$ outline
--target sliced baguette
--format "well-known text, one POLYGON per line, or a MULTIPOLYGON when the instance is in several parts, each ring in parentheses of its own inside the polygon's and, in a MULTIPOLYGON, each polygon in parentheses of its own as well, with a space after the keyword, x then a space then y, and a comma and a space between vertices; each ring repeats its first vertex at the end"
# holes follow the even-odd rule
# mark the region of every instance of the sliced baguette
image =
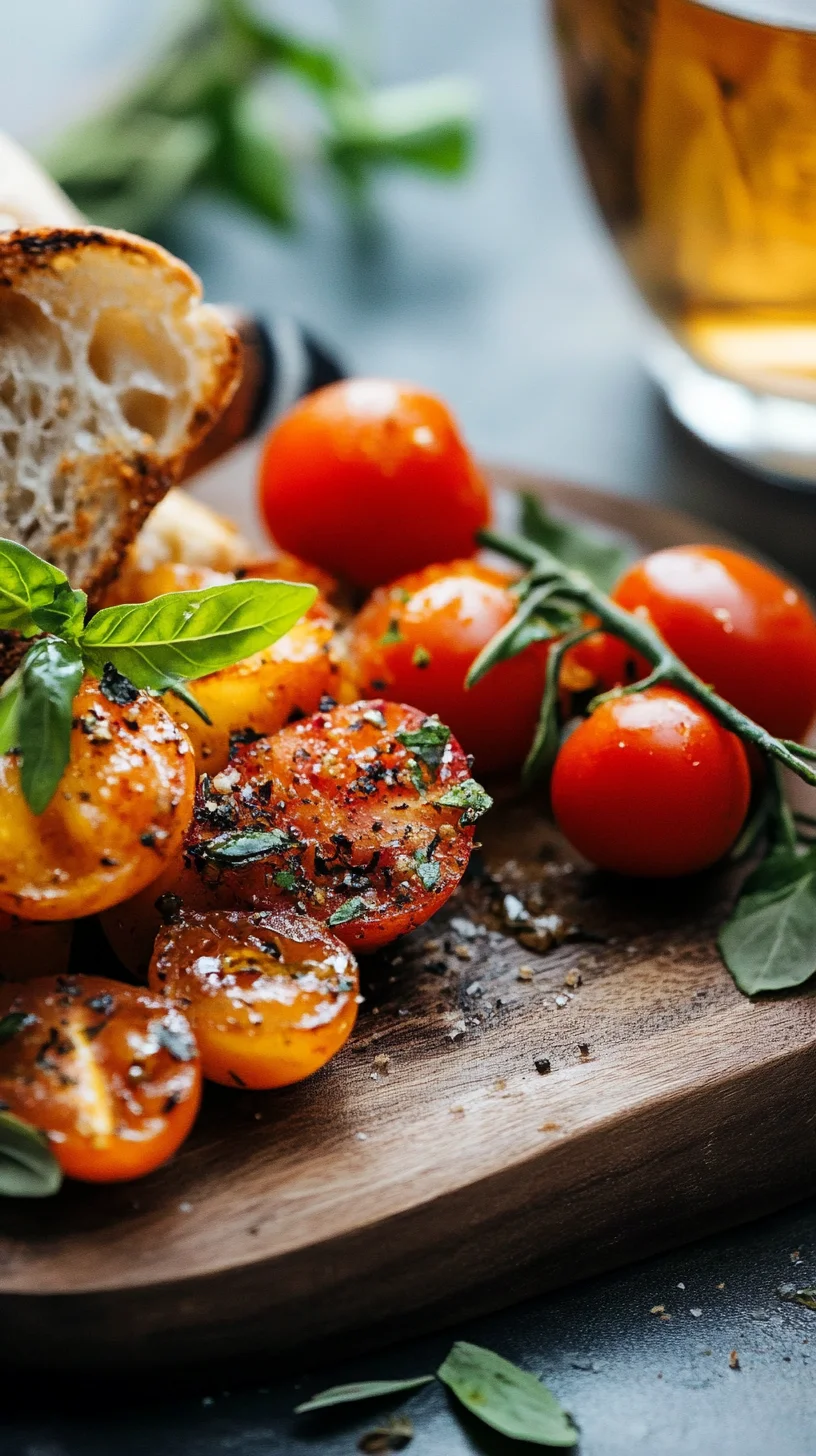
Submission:
POLYGON ((240 375, 239 340, 215 309, 201 303, 201 285, 193 273, 159 246, 122 232, 91 227, 19 229, 0 236, 0 536, 14 538, 62 568, 74 585, 83 587, 97 601, 146 516, 179 476, 186 457, 220 415, 236 389, 240 375))

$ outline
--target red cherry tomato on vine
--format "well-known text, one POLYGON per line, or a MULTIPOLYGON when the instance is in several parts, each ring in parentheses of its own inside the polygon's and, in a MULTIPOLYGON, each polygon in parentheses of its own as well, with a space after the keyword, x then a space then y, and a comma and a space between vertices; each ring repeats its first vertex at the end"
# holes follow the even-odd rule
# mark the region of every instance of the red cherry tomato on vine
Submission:
POLYGON ((280 546, 361 587, 372 587, 436 561, 473 554, 475 532, 487 523, 490 511, 488 490, 446 405, 437 397, 413 386, 384 379, 352 379, 327 386, 297 403, 273 428, 266 441, 260 469, 260 504, 268 529, 280 546))
POLYGON ((518 656, 499 664, 470 690, 465 689, 466 673, 480 651, 514 614, 518 603, 509 589, 514 577, 471 561, 458 561, 431 566, 377 590, 355 620, 348 658, 355 691, 361 696, 380 694, 438 715, 450 727, 464 749, 475 756, 477 771, 511 770, 522 763, 533 739, 545 682, 548 643, 533 643, 518 656))
POLYGON ((667 877, 696 872, 713 864, 731 848, 744 822, 750 798, 750 776, 743 743, 715 720, 704 708, 671 688, 657 687, 606 701, 574 730, 558 753, 551 782, 552 811, 567 839, 588 859, 599 867, 629 875, 667 877))
POLYGON ((179 1010, 149 991, 98 977, 68 975, 36 979, 23 985, 0 987, 0 1017, 19 1014, 20 1026, 0 1047, 0 1098, 10 1111, 48 1134, 52 1151, 67 1175, 87 1182, 111 1182, 142 1176, 166 1161, 188 1134, 197 1113, 201 1092, 201 1069, 189 1022, 179 1010))
MULTIPOLYGON (((801 592, 781 577, 736 551, 716 546, 687 546, 659 551, 632 566, 614 587, 613 599, 628 610, 645 614, 675 653, 699 676, 742 711, 778 737, 802 739, 816 713, 816 617, 801 592)), ((600 634, 575 649, 581 663, 594 672, 598 683, 606 688, 635 680, 648 672, 648 665, 621 642, 600 634)))

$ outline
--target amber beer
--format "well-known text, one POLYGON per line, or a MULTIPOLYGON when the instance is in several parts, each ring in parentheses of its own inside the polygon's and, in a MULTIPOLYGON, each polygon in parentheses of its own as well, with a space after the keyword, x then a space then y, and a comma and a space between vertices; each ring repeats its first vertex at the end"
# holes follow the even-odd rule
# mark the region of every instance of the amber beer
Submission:
POLYGON ((700 364, 762 393, 816 401, 816 0, 552 0, 572 122, 594 190, 630 270, 655 313, 700 364))

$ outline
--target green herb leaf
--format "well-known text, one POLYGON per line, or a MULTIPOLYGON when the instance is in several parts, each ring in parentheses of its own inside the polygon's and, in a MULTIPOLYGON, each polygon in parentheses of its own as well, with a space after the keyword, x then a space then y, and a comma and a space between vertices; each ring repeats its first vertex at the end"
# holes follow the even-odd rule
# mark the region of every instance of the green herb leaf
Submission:
POLYGON ((426 765, 434 778, 442 762, 450 736, 450 729, 435 717, 426 717, 417 730, 401 730, 396 733, 396 739, 426 765))
POLYGON ((400 625, 399 619, 395 617, 390 620, 385 632, 380 639, 380 644, 384 646, 394 645, 400 643, 404 640, 400 625))
POLYGON ((21 665, 22 695, 18 723, 19 745, 22 751, 21 786, 26 801, 33 814, 42 814, 52 799, 69 760, 73 701, 83 678, 83 664, 79 649, 75 644, 51 637, 36 643, 29 650, 21 665))
POLYGON ((62 1172, 44 1134, 9 1112, 0 1112, 0 1196, 15 1197, 42 1197, 54 1195, 61 1186, 62 1172))
POLYGON ((766 991, 779 991, 801 985, 816 973, 816 850, 799 855, 789 849, 776 849, 748 879, 730 917, 721 930, 718 944, 726 965, 740 990, 750 996, 766 991))
POLYGON ((34 615, 51 606, 58 594, 72 593, 65 574, 18 543, 0 538, 0 628, 17 631, 26 636, 33 636, 42 629, 34 615))
POLYGON ((332 1387, 313 1396, 308 1400, 295 1407, 295 1414, 302 1414, 325 1409, 339 1405, 381 1398, 400 1393, 421 1388, 433 1382, 435 1378, 432 1374, 401 1380, 383 1380, 363 1381, 332 1387))
POLYGON ((233 108, 231 141, 228 150, 228 160, 232 178, 242 199, 274 225, 284 228, 291 226, 294 220, 294 194, 291 170, 275 134, 275 127, 279 120, 270 98, 264 89, 259 88, 237 95, 233 108))
POLYGON ((492 807, 493 800, 476 780, 470 778, 448 788, 436 802, 439 806, 461 808, 460 825, 467 826, 473 824, 492 807))
POLYGON ((370 908, 361 896, 356 896, 350 898, 341 904, 328 918, 326 924, 331 926, 341 925, 362 917, 368 913, 370 908))
POLYGON ((795 1291, 791 1297, 793 1301, 810 1310, 816 1311, 816 1288, 806 1287, 795 1291))
POLYGON ((431 663, 432 659, 432 655, 428 649, 419 643, 415 648, 411 660, 413 665, 421 670, 426 669, 431 663))
POLYGON ((52 602, 34 608, 32 612, 33 619, 40 630, 74 640, 81 636, 87 611, 87 597, 84 591, 72 589, 66 580, 58 585, 52 602))
POLYGON ((539 1379, 489 1350, 465 1342, 457 1341, 437 1374, 467 1409, 486 1424, 510 1438, 540 1445, 568 1448, 577 1444, 578 1434, 569 1416, 539 1379))
POLYGON ((17 746, 19 741, 19 714, 22 690, 22 669, 18 667, 0 688, 0 753, 7 753, 17 746))
POLYGON ((195 851, 195 857, 224 867, 235 867, 249 864, 273 854, 280 853, 292 847, 295 842, 286 830, 276 828, 269 830, 242 830, 226 832, 200 844, 195 851))
POLYGON ((417 874, 426 891, 432 891, 438 884, 441 873, 441 867, 438 861, 425 859, 422 851, 418 851, 415 856, 417 863, 417 874))
POLYGON ((440 77, 433 80, 383 88, 369 93, 347 92, 335 98, 333 109, 335 129, 328 145, 331 158, 342 164, 403 164, 440 175, 451 176, 463 172, 472 156, 473 126, 477 106, 476 93, 472 85, 457 78, 440 77))
POLYGON ((635 554, 617 543, 606 540, 590 528, 552 517, 535 496, 525 493, 522 497, 522 532, 525 537, 548 550, 568 567, 581 570, 598 586, 609 591, 635 554))
POLYGON ((28 1013, 20 1012, 11 1012, 0 1019, 0 1046, 13 1038, 22 1029, 36 1019, 28 1013))
POLYGON ((274 877, 274 882, 278 887, 290 892, 294 892, 298 889, 299 883, 298 877, 293 871, 278 871, 274 877))
POLYGON ((253 579, 193 591, 165 594, 146 603, 103 608, 92 618, 79 641, 88 668, 100 676, 107 661, 139 687, 166 691, 183 682, 226 668, 275 642, 299 620, 318 594, 312 585, 253 579))

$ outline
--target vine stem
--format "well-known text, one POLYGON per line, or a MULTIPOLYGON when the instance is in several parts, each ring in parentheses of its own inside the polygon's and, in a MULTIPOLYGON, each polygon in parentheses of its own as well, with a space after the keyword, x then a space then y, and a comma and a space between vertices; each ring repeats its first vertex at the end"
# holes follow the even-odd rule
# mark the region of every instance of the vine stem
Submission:
POLYGON ((581 572, 567 567, 551 552, 525 539, 485 528, 478 536, 480 543, 528 567, 530 587, 557 582, 558 601, 569 602, 598 619, 598 626, 624 641, 649 662, 653 670, 643 682, 604 694, 594 703, 661 683, 672 686, 700 703, 724 726, 811 785, 816 786, 816 764, 812 750, 775 737, 718 694, 687 667, 672 651, 648 622, 617 605, 581 572))

